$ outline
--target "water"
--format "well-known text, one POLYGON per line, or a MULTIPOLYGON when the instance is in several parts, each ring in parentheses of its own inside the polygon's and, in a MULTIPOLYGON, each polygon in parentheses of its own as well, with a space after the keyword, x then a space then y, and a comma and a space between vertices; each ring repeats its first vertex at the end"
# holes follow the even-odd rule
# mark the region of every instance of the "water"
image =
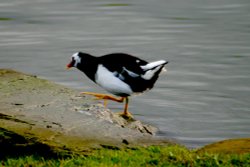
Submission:
MULTIPOLYGON (((139 96, 131 97, 130 110, 137 118, 153 124, 160 128, 159 135, 174 138, 189 147, 194 148, 216 141, 229 138, 250 137, 250 26, 250 0, 209 0, 205 1, 193 0, 157 0, 153 1, 145 0, 112 1, 80 0, 65 1, 61 0, 13 0, 13 1, 0 1, 0 18, 7 18, 11 20, 0 20, 0 68, 11 68, 36 75, 82 91, 105 92, 86 78, 77 70, 66 71, 65 66, 74 52, 82 51, 96 55, 101 55, 116 52, 123 52, 132 54, 149 61, 164 59, 169 61, 167 75, 162 75, 152 91, 139 96)), ((109 106, 113 111, 122 110, 123 105, 110 102, 109 106)))

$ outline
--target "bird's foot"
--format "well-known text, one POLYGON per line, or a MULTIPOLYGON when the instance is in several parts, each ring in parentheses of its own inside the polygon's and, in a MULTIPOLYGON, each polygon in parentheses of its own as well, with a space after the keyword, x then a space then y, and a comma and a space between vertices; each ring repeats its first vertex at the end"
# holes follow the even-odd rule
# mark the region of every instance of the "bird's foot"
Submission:
POLYGON ((128 112, 118 112, 119 115, 123 118, 129 121, 133 121, 134 120, 133 116, 130 112, 126 111, 128 112))

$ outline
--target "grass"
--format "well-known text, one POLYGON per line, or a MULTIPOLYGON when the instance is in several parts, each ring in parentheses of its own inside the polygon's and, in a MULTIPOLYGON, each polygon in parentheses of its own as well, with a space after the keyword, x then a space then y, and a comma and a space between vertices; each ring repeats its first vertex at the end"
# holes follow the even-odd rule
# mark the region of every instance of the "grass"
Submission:
POLYGON ((53 166, 63 167, 80 166, 101 166, 105 167, 116 166, 116 167, 123 166, 134 166, 132 167, 141 166, 214 166, 212 167, 221 166, 250 166, 250 153, 242 154, 220 154, 198 153, 195 151, 191 151, 181 146, 152 146, 147 148, 121 149, 117 150, 107 149, 102 149, 94 150, 88 155, 84 155, 60 158, 46 158, 39 156, 33 155, 25 156, 21 156, 17 158, 8 158, 1 163, 0 166, 8 167, 15 166, 53 166))

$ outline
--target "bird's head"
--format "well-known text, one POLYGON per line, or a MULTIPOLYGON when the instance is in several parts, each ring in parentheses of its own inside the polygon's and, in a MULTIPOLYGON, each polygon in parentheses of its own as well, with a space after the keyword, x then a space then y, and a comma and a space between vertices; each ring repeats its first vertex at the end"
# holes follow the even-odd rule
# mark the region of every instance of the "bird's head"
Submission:
POLYGON ((81 63, 81 59, 80 52, 76 52, 78 53, 74 53, 71 57, 71 60, 69 64, 68 63, 66 68, 68 69, 72 67, 77 67, 77 65, 81 63))

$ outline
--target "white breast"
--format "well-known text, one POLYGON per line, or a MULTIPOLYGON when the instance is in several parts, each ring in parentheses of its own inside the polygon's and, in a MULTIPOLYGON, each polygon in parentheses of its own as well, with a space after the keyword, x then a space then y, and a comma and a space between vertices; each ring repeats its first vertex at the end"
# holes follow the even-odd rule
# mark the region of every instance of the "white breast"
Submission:
POLYGON ((114 73, 111 72, 106 68, 102 65, 98 65, 97 71, 95 76, 95 80, 97 84, 104 88, 106 90, 113 94, 126 94, 131 95, 133 93, 130 87, 124 82, 119 79, 120 78, 115 77, 114 73))

